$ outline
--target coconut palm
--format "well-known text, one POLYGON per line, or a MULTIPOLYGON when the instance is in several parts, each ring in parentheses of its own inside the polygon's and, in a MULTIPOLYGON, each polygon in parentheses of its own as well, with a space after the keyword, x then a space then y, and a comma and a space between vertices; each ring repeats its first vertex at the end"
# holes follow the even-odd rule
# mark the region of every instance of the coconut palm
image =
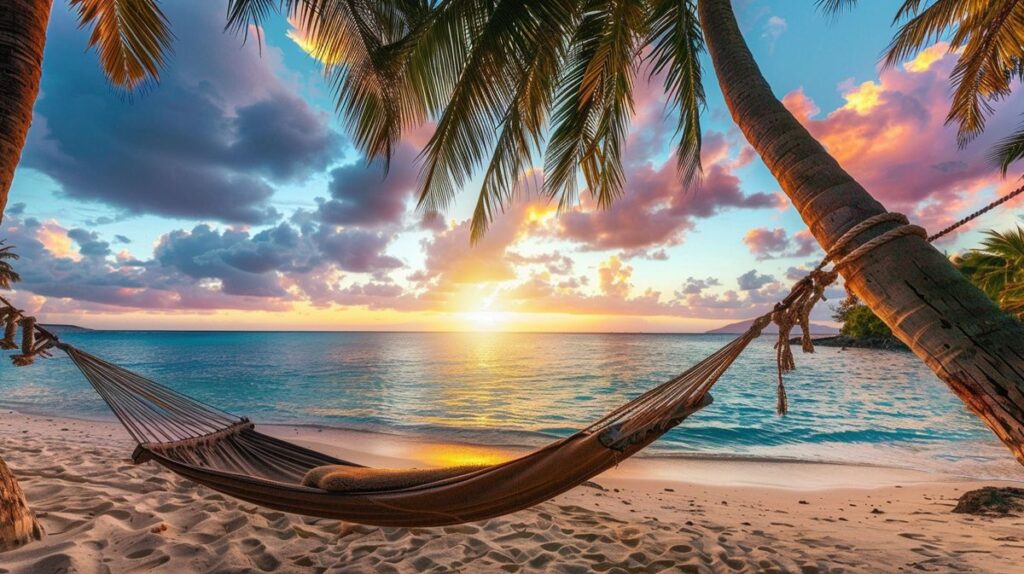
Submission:
MULTIPOLYGON (((32 111, 39 89, 46 32, 53 0, 3 0, 0 4, 0 222, 2 220, 13 178, 32 118, 32 111)), ((171 33, 156 0, 68 0, 70 7, 76 10, 81 25, 92 29, 88 45, 96 49, 101 67, 113 85, 130 90, 147 81, 158 79, 160 68, 170 47, 171 33)))
MULTIPOLYGON (((29 509, 23 492, 6 463, 0 458, 0 552, 16 547, 32 540, 38 540, 42 535, 42 529, 29 509)), ((12 284, 20 280, 19 276, 14 270, 10 262, 18 258, 11 247, 0 240, 0 288, 9 289, 12 284)))
POLYGON ((1015 230, 1003 232, 991 230, 987 231, 980 247, 969 250, 960 257, 956 262, 963 272, 1005 310, 1024 319, 1024 229, 1018 226, 1015 230))
MULTIPOLYGON (((2 0, 0 4, 0 223, 3 217, 14 175, 32 118, 32 110, 39 91, 46 32, 53 0, 2 0)), ((92 29, 88 45, 96 49, 100 65, 113 85, 130 91, 146 81, 156 81, 170 45, 171 33, 156 0, 69 0, 70 7, 76 10, 81 25, 92 29)), ((30 513, 21 490, 6 464, 0 458, 0 551, 40 538, 43 532, 30 513)), ((17 277, 6 260, 14 258, 10 248, 0 249, 0 287, 7 288, 17 277)))
MULTIPOLYGON (((676 156, 682 179, 693 182, 700 174, 700 112, 703 106, 701 52, 708 51, 732 117, 826 251, 853 225, 886 211, 806 130, 775 96, 748 49, 729 0, 394 0, 333 2, 308 0, 231 0, 230 25, 242 30, 280 9, 299 15, 303 26, 313 28, 310 36, 355 138, 369 157, 388 157, 403 130, 431 118, 437 130, 424 149, 420 205, 442 210, 477 172, 484 174, 473 220, 473 237, 478 238, 491 219, 517 196, 519 178, 543 154, 544 192, 563 207, 576 201, 579 178, 602 207, 623 193, 622 150, 630 119, 634 84, 645 60, 661 78, 678 116, 676 156), (336 3, 334 20, 347 23, 336 27, 321 18, 336 3)), ((943 255, 918 236, 905 236, 880 246, 841 269, 847 285, 1024 461, 1024 329, 960 274, 943 255)), ((975 55, 965 39, 963 82, 989 81, 991 60, 975 55)), ((910 23, 892 45, 893 60, 912 54, 913 40, 931 29, 910 23)), ((964 138, 983 126, 984 113, 965 116, 964 138)), ((895 223, 873 227, 853 243, 860 244, 895 227, 895 223)), ((923 0, 906 0, 899 14, 916 14, 923 0)), ((818 1, 832 12, 854 3, 849 0, 818 1)), ((954 105, 982 106, 985 101, 957 96, 954 105)), ((957 0, 943 0, 934 6, 967 5, 957 0)), ((980 94, 999 94, 998 88, 980 90, 980 94)))

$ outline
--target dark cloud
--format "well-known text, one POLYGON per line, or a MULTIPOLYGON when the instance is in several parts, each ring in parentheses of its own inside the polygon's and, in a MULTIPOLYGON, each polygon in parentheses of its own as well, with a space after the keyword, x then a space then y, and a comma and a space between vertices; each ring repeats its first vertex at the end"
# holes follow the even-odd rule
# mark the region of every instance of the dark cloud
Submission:
POLYGON ((109 242, 101 241, 97 233, 78 228, 67 231, 67 236, 79 245, 79 253, 85 257, 93 257, 104 258, 111 254, 110 246, 109 242))
POLYGON ((402 143, 386 174, 380 161, 376 161, 368 165, 360 162, 333 169, 328 187, 330 198, 319 203, 318 214, 323 222, 336 225, 374 226, 401 222, 407 203, 415 191, 418 171, 415 166, 415 151, 409 143, 402 143))
POLYGON ((339 269, 352 272, 372 272, 392 270, 402 266, 402 262, 395 258, 384 254, 384 250, 390 241, 390 237, 382 233, 358 229, 331 229, 321 228, 314 236, 318 247, 324 257, 337 265, 339 269))
POLYGON ((262 61, 254 45, 239 47, 239 39, 223 33, 223 11, 197 1, 166 6, 177 37, 174 57, 163 73, 160 85, 131 100, 118 96, 103 77, 92 54, 82 52, 88 38, 65 10, 55 11, 48 35, 42 93, 36 107, 36 117, 23 158, 24 165, 38 169, 60 183, 63 194, 77 199, 103 202, 126 212, 249 223, 266 223, 279 217, 267 203, 273 194, 273 183, 303 179, 326 168, 340 150, 341 136, 328 126, 328 116, 311 108, 272 73, 276 54, 266 46, 262 61))
POLYGON ((387 235, 358 230, 326 229, 310 224, 298 227, 285 222, 252 235, 245 229, 228 228, 221 231, 205 224, 164 234, 156 245, 152 259, 141 261, 126 255, 113 257, 108 243, 95 232, 82 229, 65 230, 54 222, 9 216, 4 232, 22 257, 18 268, 24 280, 19 287, 38 295, 127 308, 160 309, 274 309, 302 299, 318 304, 348 301, 352 293, 341 288, 342 271, 371 274, 376 280, 364 289, 366 296, 384 298, 387 272, 403 264, 384 253, 391 239, 387 235), (56 254, 51 248, 61 250, 62 236, 73 241, 82 258, 56 254))
POLYGON ((775 282, 775 278, 769 275, 760 274, 755 270, 751 270, 737 278, 737 283, 740 290, 745 291, 750 291, 757 290, 771 283, 775 282))
POLYGON ((687 295, 692 295, 699 294, 709 288, 722 285, 717 278, 711 277, 701 279, 693 277, 688 277, 685 281, 683 285, 676 293, 677 298, 682 298, 687 295))

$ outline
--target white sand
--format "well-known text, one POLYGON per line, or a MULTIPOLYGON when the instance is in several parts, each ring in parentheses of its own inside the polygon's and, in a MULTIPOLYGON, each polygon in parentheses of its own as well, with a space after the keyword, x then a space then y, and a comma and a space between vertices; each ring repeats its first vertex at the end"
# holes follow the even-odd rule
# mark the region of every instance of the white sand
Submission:
MULTIPOLYGON (((597 486, 582 487, 528 511, 465 526, 416 529, 366 527, 263 510, 194 485, 154 465, 135 466, 127 459, 134 446, 118 425, 0 412, 0 452, 16 473, 48 534, 43 541, 0 555, 0 572, 312 572, 873 572, 908 571, 961 572, 1018 572, 1024 562, 1024 519, 970 517, 949 512, 962 491, 984 485, 943 476, 881 468, 790 463, 635 460, 596 480, 597 486)), ((363 462, 388 466, 489 459, 510 454, 487 449, 301 427, 273 427, 270 432, 363 462)))

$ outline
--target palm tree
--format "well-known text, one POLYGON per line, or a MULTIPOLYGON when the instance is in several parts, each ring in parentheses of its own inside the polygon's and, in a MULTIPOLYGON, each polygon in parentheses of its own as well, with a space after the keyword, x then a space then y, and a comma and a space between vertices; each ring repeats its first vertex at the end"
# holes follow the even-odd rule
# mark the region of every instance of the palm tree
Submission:
MULTIPOLYGON (((665 87, 679 116, 676 156, 682 179, 695 182, 700 176, 700 113, 704 103, 699 55, 707 49, 732 116, 826 251, 850 228, 886 209, 841 167, 778 100, 757 65, 739 29, 730 0, 392 0, 331 2, 327 0, 230 0, 229 25, 242 30, 280 9, 301 17, 357 142, 369 156, 388 157, 402 131, 432 118, 438 126, 423 153, 420 205, 441 210, 479 169, 484 175, 473 219, 473 238, 478 238, 492 218, 518 195, 517 180, 543 151, 545 193, 563 206, 575 202, 579 175, 599 204, 606 206, 623 192, 622 149, 630 118, 634 82, 644 60, 665 79, 665 87)), ((958 272, 943 255, 918 236, 906 236, 884 244, 841 270, 847 285, 972 409, 1024 464, 1024 329, 958 272)), ((963 80, 969 88, 981 80, 980 95, 1000 94, 997 84, 985 88, 993 61, 978 55, 988 50, 965 41, 963 80)), ((894 61, 911 53, 914 45, 937 33, 913 18, 889 50, 894 61)), ((989 37, 994 21, 980 17, 962 19, 962 33, 974 38, 989 37)), ((892 222, 864 231, 844 253, 897 226, 892 222)), ((983 126, 982 115, 964 115, 964 138, 983 126)), ((827 10, 838 11, 855 0, 818 0, 827 10)), ((984 108, 984 99, 957 96, 954 104, 984 108)), ((915 15, 923 0, 906 0, 899 14, 915 15)), ((985 3, 944 0, 934 6, 963 6, 985 3)), ((1003 22, 1013 34, 1020 33, 1020 18, 1003 22)), ((990 2, 1005 7, 1017 2, 990 2)))
MULTIPOLYGON (((2 219, 10 189, 32 119, 32 110, 39 90, 46 33, 53 0, 3 0, 0 4, 0 223, 2 219)), ((88 46, 96 48, 101 66, 113 85, 130 90, 149 80, 156 80, 170 46, 171 34, 156 0, 68 0, 71 7, 77 9, 80 25, 93 27, 88 46)))
MULTIPOLYGON (((46 32, 53 0, 1 0, 0 5, 0 223, 32 118, 32 110, 39 91, 46 32)), ((70 7, 76 8, 81 26, 93 26, 88 46, 97 48, 100 64, 113 85, 130 90, 149 80, 156 80, 171 38, 167 23, 155 0, 69 0, 70 7)), ((0 551, 41 538, 42 530, 29 511, 23 492, 6 464, 0 458, 0 551)), ((7 288, 18 278, 6 260, 15 258, 9 247, 0 249, 0 287, 7 288)))
MULTIPOLYGON (((30 541, 41 539, 43 531, 30 510, 22 490, 4 461, 0 458, 0 552, 19 546, 30 541)), ((4 245, 4 241, 0 240, 0 288, 7 289, 20 278, 9 262, 18 258, 9 245, 4 245)))
POLYGON ((981 246, 970 250, 954 261, 959 268, 977 285, 1006 311, 1024 319, 1024 229, 1018 226, 1015 230, 1003 232, 988 230, 981 246))

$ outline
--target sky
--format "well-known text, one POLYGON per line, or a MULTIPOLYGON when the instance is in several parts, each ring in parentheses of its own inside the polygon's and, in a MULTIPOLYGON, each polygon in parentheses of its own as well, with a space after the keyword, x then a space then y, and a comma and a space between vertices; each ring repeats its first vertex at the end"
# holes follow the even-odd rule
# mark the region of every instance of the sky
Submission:
MULTIPOLYGON (((284 17, 268 23, 262 46, 224 32, 224 6, 219 2, 181 1, 162 3, 175 35, 174 51, 157 84, 129 97, 109 85, 68 7, 55 3, 47 38, 40 96, 0 233, 21 255, 16 301, 46 321, 110 329, 336 330, 461 330, 699 332, 765 312, 823 254, 771 176, 730 119, 707 56, 703 61, 708 102, 703 117, 705 174, 699 189, 683 187, 672 154, 675 119, 657 80, 637 82, 633 120, 625 152, 625 194, 606 211, 585 196, 563 213, 536 193, 508 207, 479 244, 470 246, 468 220, 481 182, 471 180, 448 211, 432 215, 416 209, 417 155, 432 133, 429 124, 404 135, 386 178, 379 163, 367 162, 353 146, 314 61, 284 17)), ((837 19, 820 14, 811 0, 740 0, 736 6, 742 29, 773 90, 803 123, 878 200, 934 231, 1015 187, 1015 176, 1004 180, 986 157, 989 147, 1019 122, 1020 94, 998 104, 988 132, 965 149, 957 149, 954 129, 944 125, 954 56, 941 41, 903 65, 883 70, 877 62, 892 34, 893 8, 869 2, 837 19)), ((979 243, 981 229, 1013 227, 1019 201, 937 244, 954 254, 979 243)), ((819 322, 831 319, 827 302, 813 314, 819 322)), ((844 294, 838 287, 829 292, 832 305, 844 294)), ((538 164, 528 176, 544 177, 538 164)))

